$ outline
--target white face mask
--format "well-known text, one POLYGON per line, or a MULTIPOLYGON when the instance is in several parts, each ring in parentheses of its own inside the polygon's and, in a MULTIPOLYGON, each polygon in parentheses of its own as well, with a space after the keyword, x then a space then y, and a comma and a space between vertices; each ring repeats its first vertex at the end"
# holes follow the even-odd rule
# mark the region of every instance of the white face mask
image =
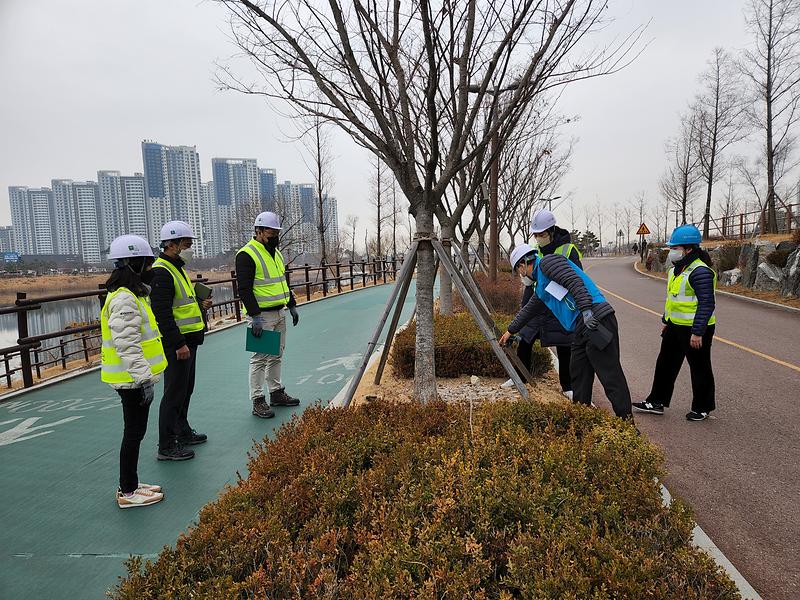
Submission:
POLYGON ((526 276, 521 276, 521 279, 524 286, 529 287, 531 286, 535 283, 532 279, 525 275, 526 276))
POLYGON ((550 242, 550 236, 546 234, 542 235, 534 235, 537 244, 540 248, 549 244, 550 242))
POLYGON ((179 258, 185 263, 190 263, 193 259, 193 248, 187 248, 179 251, 179 258))
POLYGON ((669 250, 668 255, 668 261, 673 264, 674 264, 680 260, 684 257, 683 251, 680 249, 674 248, 669 250))

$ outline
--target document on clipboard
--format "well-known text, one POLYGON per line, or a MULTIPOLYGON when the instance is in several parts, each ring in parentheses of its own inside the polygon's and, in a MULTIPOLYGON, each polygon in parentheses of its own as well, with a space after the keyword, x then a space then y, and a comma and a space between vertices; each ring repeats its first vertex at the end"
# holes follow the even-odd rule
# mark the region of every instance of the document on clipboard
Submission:
POLYGON ((554 281, 550 281, 546 287, 545 286, 545 291, 555 298, 560 301, 568 294, 568 290, 564 287, 554 281))

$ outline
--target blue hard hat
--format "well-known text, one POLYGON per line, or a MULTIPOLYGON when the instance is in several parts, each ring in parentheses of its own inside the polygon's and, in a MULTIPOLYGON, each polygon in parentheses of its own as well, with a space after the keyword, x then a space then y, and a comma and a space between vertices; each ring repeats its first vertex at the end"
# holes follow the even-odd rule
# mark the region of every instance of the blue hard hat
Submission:
POLYGON ((672 246, 699 245, 702 240, 702 234, 696 226, 688 224, 684 224, 674 229, 667 245, 672 246))

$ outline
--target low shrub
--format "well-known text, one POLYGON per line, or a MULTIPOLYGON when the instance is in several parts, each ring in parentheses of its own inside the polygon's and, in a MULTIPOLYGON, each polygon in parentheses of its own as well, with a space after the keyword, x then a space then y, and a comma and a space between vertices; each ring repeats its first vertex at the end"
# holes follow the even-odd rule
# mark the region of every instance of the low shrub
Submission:
MULTIPOLYGON (((522 285, 518 276, 500 271, 498 274, 496 283, 492 283, 486 275, 479 273, 475 275, 476 282, 486 297, 491 309, 499 313, 513 315, 519 311, 522 297, 522 285)), ((454 307, 456 311, 463 311, 467 310, 465 305, 459 294, 454 293, 454 307)))
POLYGON ((740 598, 734 585, 707 554, 691 545, 692 515, 678 499, 668 508, 663 507, 655 478, 663 476, 660 451, 639 437, 631 426, 600 411, 565 404, 491 403, 476 409, 472 423, 463 407, 441 403, 393 405, 378 401, 357 410, 308 409, 255 450, 249 461, 249 476, 201 510, 198 523, 151 562, 132 557, 127 563, 128 575, 110 595, 119 600, 153 600, 159 598, 269 599, 488 598, 700 600, 740 598))
POLYGON ((717 252, 718 257, 716 263, 718 274, 736 268, 738 265, 743 244, 730 244, 720 246, 717 252))
MULTIPOLYGON (((474 375, 488 377, 506 377, 507 373, 499 361, 470 313, 458 313, 452 316, 435 315, 434 320, 434 347, 436 375, 442 377, 458 377, 462 375, 474 375)), ((410 378, 414 376, 416 330, 416 323, 412 322, 409 326, 397 335, 392 347, 392 364, 393 372, 397 377, 410 378)), ((537 344, 532 354, 531 374, 535 377, 540 377, 552 367, 551 355, 548 350, 540 348, 537 344)), ((513 319, 506 315, 494 315, 498 328, 504 331, 513 319)))
POLYGON ((773 265, 781 268, 785 268, 787 264, 789 255, 791 254, 791 251, 785 249, 781 250, 777 250, 777 249, 767 254, 766 259, 767 262, 773 265))

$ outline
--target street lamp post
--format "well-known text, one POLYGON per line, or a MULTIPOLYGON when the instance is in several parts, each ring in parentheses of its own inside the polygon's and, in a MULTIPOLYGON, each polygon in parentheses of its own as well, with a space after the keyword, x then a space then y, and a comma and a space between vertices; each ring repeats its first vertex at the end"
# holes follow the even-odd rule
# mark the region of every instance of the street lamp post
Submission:
POLYGON ((539 201, 542 202, 547 202, 548 204, 548 210, 552 212, 552 202, 561 198, 561 196, 553 196, 555 197, 547 198, 540 198, 539 201))

